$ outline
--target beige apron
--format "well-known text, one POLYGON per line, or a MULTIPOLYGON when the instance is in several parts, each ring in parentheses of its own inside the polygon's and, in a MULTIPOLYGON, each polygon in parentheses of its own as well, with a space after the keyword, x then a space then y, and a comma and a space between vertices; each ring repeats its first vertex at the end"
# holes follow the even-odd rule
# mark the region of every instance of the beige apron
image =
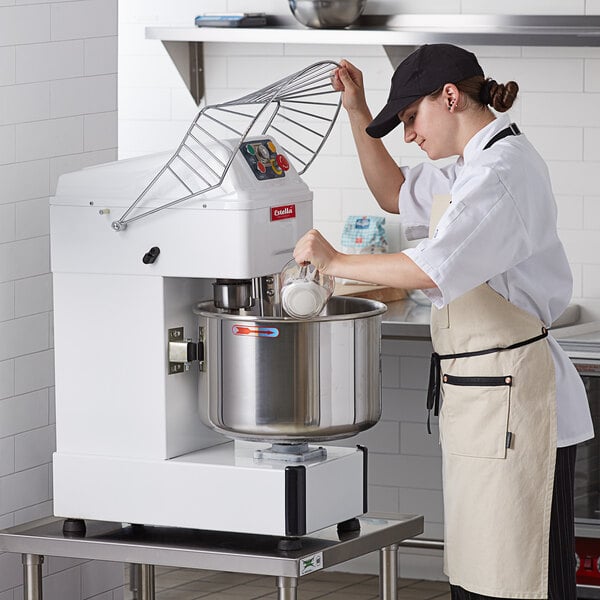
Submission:
MULTIPOLYGON (((444 569, 451 583, 472 592, 492 597, 537 599, 547 598, 549 533, 556 450, 556 404, 554 363, 541 321, 503 298, 486 283, 468 292, 441 309, 432 308, 431 334, 435 354, 444 355, 519 346, 513 349, 489 352, 481 355, 440 360, 442 401, 439 422, 443 462, 445 542, 444 569)), ((448 206, 449 196, 436 198, 435 204, 448 206)))

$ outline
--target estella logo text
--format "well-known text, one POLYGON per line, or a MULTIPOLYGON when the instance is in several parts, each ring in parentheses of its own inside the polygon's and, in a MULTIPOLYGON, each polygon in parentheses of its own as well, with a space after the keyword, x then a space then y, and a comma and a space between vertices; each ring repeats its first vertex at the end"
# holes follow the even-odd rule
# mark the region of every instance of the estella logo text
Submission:
POLYGON ((290 205, 271 207, 271 221, 294 218, 296 217, 295 204, 290 204, 290 205))

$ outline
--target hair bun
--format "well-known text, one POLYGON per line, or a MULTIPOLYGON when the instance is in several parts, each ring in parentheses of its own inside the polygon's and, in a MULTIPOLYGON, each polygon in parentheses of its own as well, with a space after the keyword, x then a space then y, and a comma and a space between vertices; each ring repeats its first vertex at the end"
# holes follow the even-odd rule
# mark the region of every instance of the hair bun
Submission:
POLYGON ((516 98, 519 88, 518 84, 514 81, 510 81, 505 84, 499 84, 496 90, 493 90, 491 94, 492 98, 492 105, 495 110, 499 112, 504 112, 511 108, 516 98))

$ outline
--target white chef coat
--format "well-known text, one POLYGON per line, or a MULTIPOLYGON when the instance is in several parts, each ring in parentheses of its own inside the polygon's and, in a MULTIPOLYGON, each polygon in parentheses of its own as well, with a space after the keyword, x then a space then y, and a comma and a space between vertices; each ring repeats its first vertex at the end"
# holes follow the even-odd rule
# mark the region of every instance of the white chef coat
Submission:
MULTIPOLYGON (((511 123, 506 115, 502 115, 477 133, 466 145, 463 154, 454 164, 441 169, 428 162, 412 168, 402 168, 405 179, 400 191, 399 204, 401 218, 409 239, 424 238, 427 234, 433 194, 451 194, 452 201, 431 239, 424 239, 415 247, 404 251, 438 286, 424 291, 436 307, 441 307, 484 282, 512 303, 537 317, 548 327, 560 316, 569 303, 572 292, 572 274, 556 226, 557 212, 546 165, 524 134, 505 137, 484 151, 487 141, 511 123)), ((593 437, 593 427, 587 398, 581 378, 570 360, 551 335, 549 341, 555 366, 557 398, 557 445, 561 447, 575 444, 593 437)))

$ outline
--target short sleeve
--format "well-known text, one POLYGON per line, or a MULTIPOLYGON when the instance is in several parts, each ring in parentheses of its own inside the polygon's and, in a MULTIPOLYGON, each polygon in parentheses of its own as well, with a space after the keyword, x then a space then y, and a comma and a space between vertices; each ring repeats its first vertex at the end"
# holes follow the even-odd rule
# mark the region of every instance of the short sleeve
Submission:
POLYGON ((440 194, 448 194, 454 181, 455 165, 450 165, 441 169, 430 163, 423 163, 413 167, 400 167, 405 179, 400 189, 399 202, 399 210, 405 234, 408 240, 415 240, 427 237, 433 196, 440 194))
POLYGON ((456 185, 452 191, 452 203, 442 217, 432 238, 424 240, 415 247, 403 251, 437 284, 437 289, 423 290, 437 307, 441 307, 477 286, 504 272, 531 256, 532 244, 515 200, 504 186, 493 169, 479 167, 474 174, 466 178, 461 177, 462 185, 456 185))

